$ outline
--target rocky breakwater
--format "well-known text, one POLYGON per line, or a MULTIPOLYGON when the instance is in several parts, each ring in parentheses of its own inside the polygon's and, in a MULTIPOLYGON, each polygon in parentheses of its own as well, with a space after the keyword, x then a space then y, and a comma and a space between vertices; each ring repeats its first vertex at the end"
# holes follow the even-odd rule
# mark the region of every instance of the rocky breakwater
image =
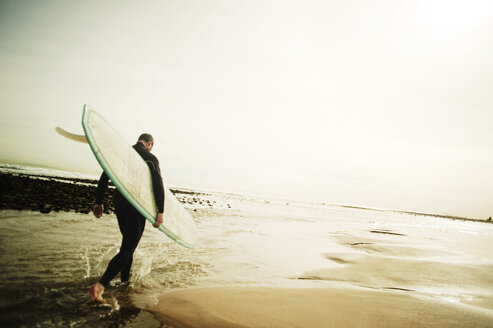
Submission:
MULTIPOLYGON (((74 211, 80 213, 90 213, 95 200, 96 191, 98 180, 26 174, 0 172, 0 210, 6 209, 38 211, 45 213, 64 211, 74 211)), ((169 189, 177 198, 177 199, 191 210, 195 211, 199 208, 203 208, 224 207, 231 208, 231 204, 218 204, 214 201, 207 199, 210 194, 186 190, 174 189, 169 189)), ((106 193, 104 199, 105 214, 114 213, 113 196, 114 186, 110 185, 106 193)))
MULTIPOLYGON (((0 209, 7 209, 39 211, 43 213, 49 213, 52 211, 74 211, 80 213, 89 213, 92 209, 94 202, 97 184, 97 180, 42 176, 38 175, 32 175, 0 173, 0 209)), ((112 199, 113 187, 110 186, 106 192, 105 199, 105 212, 109 213, 114 211, 112 199)))

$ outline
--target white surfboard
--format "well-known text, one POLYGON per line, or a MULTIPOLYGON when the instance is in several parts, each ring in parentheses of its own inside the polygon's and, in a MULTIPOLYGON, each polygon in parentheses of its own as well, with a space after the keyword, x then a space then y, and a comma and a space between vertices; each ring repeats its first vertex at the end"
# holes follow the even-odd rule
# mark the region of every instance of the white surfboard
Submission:
MULTIPOLYGON (((84 104, 82 123, 86 139, 99 163, 118 190, 149 222, 154 223, 157 211, 154 199, 151 174, 147 164, 125 139, 98 113, 88 106, 84 104)), ((197 232, 194 220, 191 216, 165 185, 165 203, 163 215, 164 223, 158 228, 170 238, 186 248, 194 248, 197 241, 197 232)), ((60 133, 70 139, 74 140, 73 136, 78 135, 60 133)), ((82 138, 75 138, 76 141, 84 142, 82 138)))

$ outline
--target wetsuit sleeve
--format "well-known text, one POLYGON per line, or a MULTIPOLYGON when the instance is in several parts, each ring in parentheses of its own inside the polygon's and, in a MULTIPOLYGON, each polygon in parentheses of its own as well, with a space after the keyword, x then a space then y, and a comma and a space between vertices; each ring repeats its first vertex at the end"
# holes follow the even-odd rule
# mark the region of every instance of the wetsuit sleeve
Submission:
POLYGON ((152 160, 154 161, 148 161, 147 163, 150 169, 151 173, 152 181, 154 196, 158 212, 159 213, 163 213, 164 209, 164 203, 165 199, 164 187, 160 171, 159 163, 157 159, 152 160))
POLYGON ((96 192, 96 204, 101 204, 103 203, 104 195, 107 189, 108 185, 108 181, 109 179, 105 172, 103 172, 99 180, 96 192))

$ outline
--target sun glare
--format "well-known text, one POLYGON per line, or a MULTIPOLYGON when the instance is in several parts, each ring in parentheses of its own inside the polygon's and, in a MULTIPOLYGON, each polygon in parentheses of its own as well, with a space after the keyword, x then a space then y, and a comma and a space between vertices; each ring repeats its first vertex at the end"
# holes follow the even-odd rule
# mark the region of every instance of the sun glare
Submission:
POLYGON ((423 0, 421 3, 421 8, 423 12, 425 25, 429 34, 434 37, 450 38, 454 37, 458 34, 471 31, 485 23, 486 20, 493 15, 493 1, 487 0, 474 0, 470 1, 458 0, 423 0))

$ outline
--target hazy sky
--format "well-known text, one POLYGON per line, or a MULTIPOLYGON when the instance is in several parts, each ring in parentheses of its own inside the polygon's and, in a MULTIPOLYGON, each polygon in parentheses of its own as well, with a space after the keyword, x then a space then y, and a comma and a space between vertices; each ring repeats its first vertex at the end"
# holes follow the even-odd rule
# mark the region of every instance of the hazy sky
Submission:
POLYGON ((141 132, 153 133, 156 143, 154 152, 160 160, 167 185, 258 194, 288 198, 371 207, 410 210, 483 218, 493 215, 493 2, 488 0, 449 0, 259 1, 41 1, 0 1, 0 141, 2 162, 27 163, 97 174, 101 171, 88 146, 64 139, 55 133, 55 125, 80 134, 83 103, 94 107, 132 144, 141 132))

